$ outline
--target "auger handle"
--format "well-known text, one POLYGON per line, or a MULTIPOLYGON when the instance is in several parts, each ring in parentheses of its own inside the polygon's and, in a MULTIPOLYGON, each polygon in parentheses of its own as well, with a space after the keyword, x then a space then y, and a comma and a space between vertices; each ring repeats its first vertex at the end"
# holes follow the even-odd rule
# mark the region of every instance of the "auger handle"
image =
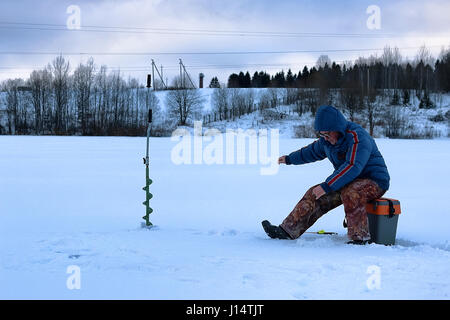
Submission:
POLYGON ((151 123, 152 121, 152 109, 149 109, 148 118, 148 123, 151 123))

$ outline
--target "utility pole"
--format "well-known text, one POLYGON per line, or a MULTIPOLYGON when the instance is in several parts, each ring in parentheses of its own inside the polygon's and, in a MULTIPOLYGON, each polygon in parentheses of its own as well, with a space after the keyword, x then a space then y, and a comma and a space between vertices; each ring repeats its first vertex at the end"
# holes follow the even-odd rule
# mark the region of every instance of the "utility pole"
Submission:
MULTIPOLYGON (((154 77, 154 71, 155 69, 165 89, 167 89, 167 85, 166 85, 162 76, 162 65, 161 68, 161 74, 158 69, 158 68, 155 63, 153 59, 152 60, 152 65, 153 79, 154 77)), ((156 86, 154 84, 154 90, 156 86)))
POLYGON ((183 88, 185 88, 185 79, 186 75, 189 80, 192 86, 192 88, 196 88, 195 84, 192 81, 188 73, 187 72, 185 67, 181 59, 180 60, 180 77, 182 74, 182 70, 184 71, 183 84, 183 88))
POLYGON ((154 92, 156 89, 155 83, 154 70, 154 62, 152 58, 152 78, 154 83, 153 88, 154 92))
POLYGON ((180 69, 180 84, 181 88, 184 88, 184 83, 182 71, 182 61, 183 60, 179 59, 180 69))

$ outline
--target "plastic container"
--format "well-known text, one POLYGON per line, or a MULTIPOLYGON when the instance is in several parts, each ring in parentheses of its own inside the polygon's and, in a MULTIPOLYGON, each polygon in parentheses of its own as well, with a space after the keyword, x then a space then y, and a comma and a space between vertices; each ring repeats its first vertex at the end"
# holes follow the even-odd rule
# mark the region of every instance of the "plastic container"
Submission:
POLYGON ((395 243, 397 227, 399 214, 401 213, 400 201, 395 199, 385 198, 379 198, 367 204, 366 209, 368 217, 370 236, 371 234, 371 241, 379 244, 390 245, 394 245, 395 243))

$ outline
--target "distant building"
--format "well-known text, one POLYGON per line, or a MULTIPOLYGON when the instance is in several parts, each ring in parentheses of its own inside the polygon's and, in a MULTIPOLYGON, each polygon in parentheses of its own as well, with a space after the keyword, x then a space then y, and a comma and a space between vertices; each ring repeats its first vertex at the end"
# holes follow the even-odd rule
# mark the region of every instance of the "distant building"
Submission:
POLYGON ((199 88, 203 88, 203 85, 204 75, 205 74, 201 73, 199 75, 199 88))

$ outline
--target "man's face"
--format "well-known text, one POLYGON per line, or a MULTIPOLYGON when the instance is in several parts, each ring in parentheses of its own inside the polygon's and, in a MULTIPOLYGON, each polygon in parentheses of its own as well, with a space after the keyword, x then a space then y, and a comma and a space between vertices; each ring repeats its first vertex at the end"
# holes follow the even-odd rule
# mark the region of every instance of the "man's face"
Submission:
POLYGON ((320 131, 319 134, 322 137, 331 144, 334 145, 336 144, 339 138, 339 133, 335 131, 320 131))

